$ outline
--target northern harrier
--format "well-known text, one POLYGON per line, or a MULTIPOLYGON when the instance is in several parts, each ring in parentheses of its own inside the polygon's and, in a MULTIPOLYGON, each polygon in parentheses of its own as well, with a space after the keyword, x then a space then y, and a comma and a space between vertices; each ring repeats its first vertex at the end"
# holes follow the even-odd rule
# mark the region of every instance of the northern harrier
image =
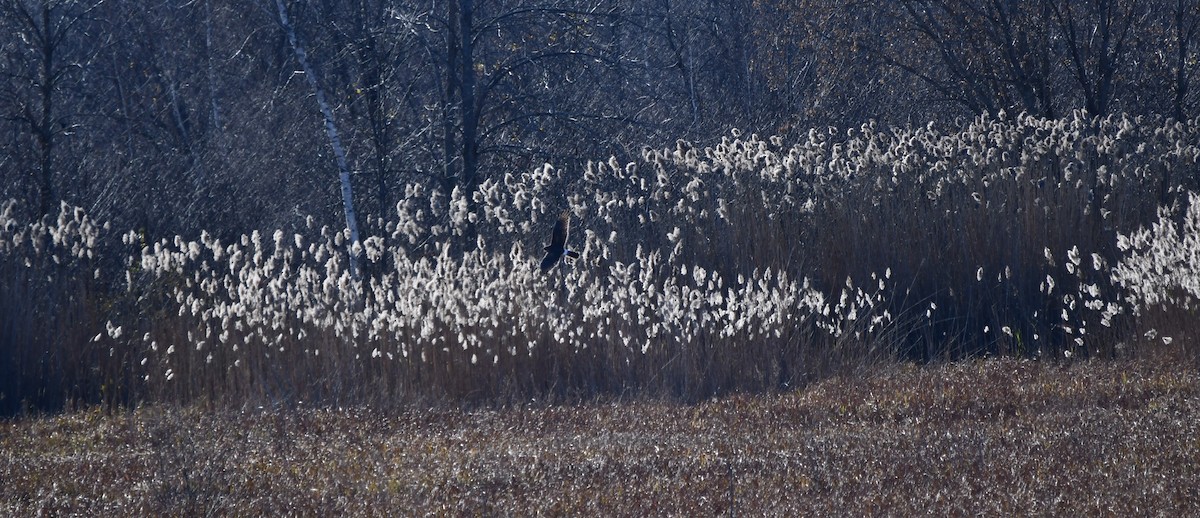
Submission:
POLYGON ((574 259, 580 258, 580 253, 566 249, 566 243, 569 231, 569 214, 564 211, 556 221, 551 238, 550 244, 544 247, 546 253, 541 262, 540 267, 543 272, 547 271, 551 268, 561 259, 564 254, 574 259))

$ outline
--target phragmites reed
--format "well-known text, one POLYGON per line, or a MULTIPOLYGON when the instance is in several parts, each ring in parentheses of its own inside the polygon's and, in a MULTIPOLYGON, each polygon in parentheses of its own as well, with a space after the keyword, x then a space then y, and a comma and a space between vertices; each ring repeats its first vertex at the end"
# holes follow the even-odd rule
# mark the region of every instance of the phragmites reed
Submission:
POLYGON ((797 143, 737 133, 703 149, 683 140, 665 148, 644 148, 637 162, 598 161, 577 172, 546 166, 491 175, 471 193, 412 183, 383 232, 351 245, 344 231, 307 224, 300 233, 256 229, 227 242, 205 232, 194 239, 115 232, 88 219, 81 209, 64 206, 57 221, 21 222, 11 201, 4 205, 0 239, 7 402, 38 399, 29 386, 54 386, 42 399, 291 405, 356 403, 382 405, 421 401, 519 401, 638 394, 693 399, 731 391, 786 389, 833 373, 898 359, 927 361, 985 354, 1051 358, 1116 356, 1189 334, 1200 276, 1190 258, 1200 251, 1197 230, 1198 125, 1151 118, 1116 116, 1099 119, 1076 113, 1062 119, 998 116, 965 121, 958 127, 813 129, 797 143), (542 243, 564 209, 572 221, 568 247, 582 256, 543 273, 537 266, 542 243), (361 276, 349 271, 351 253, 364 265, 361 276))

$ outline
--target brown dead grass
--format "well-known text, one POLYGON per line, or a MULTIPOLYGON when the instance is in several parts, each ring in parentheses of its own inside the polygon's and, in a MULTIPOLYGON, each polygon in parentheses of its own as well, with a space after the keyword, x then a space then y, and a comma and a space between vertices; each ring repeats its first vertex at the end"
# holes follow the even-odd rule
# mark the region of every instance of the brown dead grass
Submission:
POLYGON ((695 405, 643 402, 485 410, 417 410, 387 414, 367 409, 222 412, 152 408, 114 415, 86 411, 0 423, 0 514, 161 515, 690 515, 1108 515, 1193 515, 1200 511, 1200 386, 1195 361, 1140 360, 1059 365, 1017 360, 987 360, 922 367, 901 364, 861 379, 833 379, 787 395, 729 397, 695 405))

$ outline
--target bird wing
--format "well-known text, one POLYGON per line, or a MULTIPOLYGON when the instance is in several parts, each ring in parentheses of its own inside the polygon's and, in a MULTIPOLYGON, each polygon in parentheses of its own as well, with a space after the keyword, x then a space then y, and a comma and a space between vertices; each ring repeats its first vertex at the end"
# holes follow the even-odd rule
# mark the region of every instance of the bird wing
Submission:
POLYGON ((550 246, 555 249, 561 250, 565 247, 568 236, 569 228, 569 217, 568 213, 564 211, 560 216, 554 227, 550 246))
POLYGON ((550 252, 548 251, 543 258, 540 264, 540 268, 543 272, 549 269, 554 266, 556 262, 560 259, 561 253, 550 252))

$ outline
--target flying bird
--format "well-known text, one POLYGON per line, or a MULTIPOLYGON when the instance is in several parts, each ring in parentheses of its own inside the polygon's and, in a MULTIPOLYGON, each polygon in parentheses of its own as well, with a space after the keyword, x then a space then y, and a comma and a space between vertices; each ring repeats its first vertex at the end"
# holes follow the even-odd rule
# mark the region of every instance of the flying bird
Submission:
POLYGON ((569 228, 569 215, 565 210, 559 217, 554 226, 551 238, 550 244, 544 247, 546 253, 541 262, 540 268, 543 272, 547 271, 551 268, 562 258, 564 254, 574 259, 580 258, 580 253, 566 249, 566 242, 568 238, 569 228))

